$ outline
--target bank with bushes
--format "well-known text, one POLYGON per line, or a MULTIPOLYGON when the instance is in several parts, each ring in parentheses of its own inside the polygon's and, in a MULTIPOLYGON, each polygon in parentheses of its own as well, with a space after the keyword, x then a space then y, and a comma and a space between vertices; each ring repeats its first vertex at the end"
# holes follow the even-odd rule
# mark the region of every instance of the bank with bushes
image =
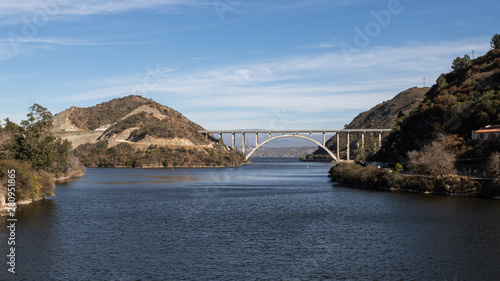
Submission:
POLYGON ((343 162, 336 165, 329 170, 329 178, 340 185, 357 187, 376 190, 399 191, 464 196, 495 197, 500 196, 500 187, 498 178, 487 178, 483 179, 475 178, 471 178, 454 174, 442 175, 434 175, 402 174, 402 165, 389 169, 379 168, 374 165, 363 166, 359 164, 343 162))
POLYGON ((61 178, 82 177, 85 173, 85 168, 71 150, 71 144, 67 141, 59 139, 51 132, 52 124, 52 114, 45 108, 36 104, 31 107, 26 119, 17 124, 6 118, 4 125, 0 124, 0 194, 4 201, 6 197, 14 197, 17 203, 41 200, 47 196, 54 196, 55 180, 61 178), (11 185, 15 185, 15 194, 10 190, 14 190, 11 185))

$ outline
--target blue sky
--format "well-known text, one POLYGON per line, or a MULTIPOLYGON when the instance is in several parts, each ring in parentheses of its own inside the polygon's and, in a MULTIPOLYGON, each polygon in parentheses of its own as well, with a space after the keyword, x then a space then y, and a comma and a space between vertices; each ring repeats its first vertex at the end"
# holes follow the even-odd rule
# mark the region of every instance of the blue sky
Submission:
POLYGON ((25 118, 28 109, 34 102, 45 106, 54 114, 73 106, 86 107, 136 92, 179 111, 206 129, 234 129, 251 128, 274 129, 308 129, 341 128, 358 114, 410 87, 423 86, 424 75, 427 86, 432 85, 440 74, 449 71, 453 58, 474 51, 476 57, 488 52, 490 38, 500 31, 500 2, 491 0, 467 1, 364 0, 262 1, 228 0, 203 1, 189 0, 49 0, 45 1, 10 0, 2 2, 0 12, 0 119, 8 117, 17 122, 25 118))

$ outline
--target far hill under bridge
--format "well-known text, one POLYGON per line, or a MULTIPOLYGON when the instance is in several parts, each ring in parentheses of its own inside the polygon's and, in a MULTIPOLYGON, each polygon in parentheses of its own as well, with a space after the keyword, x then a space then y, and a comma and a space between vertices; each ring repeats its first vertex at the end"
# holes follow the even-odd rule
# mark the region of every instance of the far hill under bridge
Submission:
POLYGON ((242 138, 242 151, 245 155, 245 142, 247 134, 255 134, 255 147, 245 156, 247 161, 259 148, 268 143, 277 139, 286 138, 298 138, 305 139, 314 143, 325 150, 331 157, 335 161, 339 161, 340 145, 340 134, 345 133, 347 138, 347 155, 346 160, 350 160, 349 141, 350 134, 354 133, 361 134, 361 146, 364 147, 365 134, 369 133, 374 134, 378 134, 378 145, 381 146, 382 140, 382 132, 391 132, 391 129, 333 129, 329 130, 267 130, 269 131, 261 130, 204 130, 199 133, 205 134, 207 138, 211 134, 216 135, 217 133, 221 141, 223 134, 232 134, 232 148, 236 150, 235 139, 236 134, 241 134, 242 138), (336 135, 337 139, 336 154, 335 154, 326 147, 326 133, 332 133, 336 135), (268 134, 269 138, 262 142, 259 143, 259 134, 268 134), (318 133, 322 134, 322 143, 316 140, 312 136, 312 134, 318 134, 318 133))

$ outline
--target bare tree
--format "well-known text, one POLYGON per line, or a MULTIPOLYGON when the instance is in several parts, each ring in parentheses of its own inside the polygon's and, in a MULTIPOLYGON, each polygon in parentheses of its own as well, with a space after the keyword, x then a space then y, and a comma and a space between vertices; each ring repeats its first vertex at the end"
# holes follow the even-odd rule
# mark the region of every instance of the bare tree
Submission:
POLYGON ((490 159, 489 157, 488 169, 494 176, 495 177, 494 182, 496 185, 500 185, 500 152, 495 152, 491 154, 490 159))
POLYGON ((9 144, 12 139, 10 134, 6 132, 0 132, 0 159, 4 158, 8 151, 6 148, 6 145, 9 144))
POLYGON ((435 141, 418 151, 412 151, 408 152, 409 164, 410 169, 415 173, 438 177, 450 174, 456 174, 455 166, 456 156, 453 152, 449 151, 441 141, 435 141))

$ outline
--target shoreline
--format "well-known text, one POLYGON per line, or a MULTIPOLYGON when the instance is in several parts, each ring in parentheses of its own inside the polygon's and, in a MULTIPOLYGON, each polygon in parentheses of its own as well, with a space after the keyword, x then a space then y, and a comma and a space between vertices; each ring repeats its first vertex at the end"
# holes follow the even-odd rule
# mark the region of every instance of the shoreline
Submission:
POLYGON ((500 198, 500 188, 492 178, 484 179, 467 177, 453 174, 439 176, 421 175, 404 175, 392 170, 378 168, 374 166, 363 167, 359 165, 346 163, 331 168, 328 176, 332 182, 342 186, 361 188, 370 190, 387 191, 398 191, 414 193, 456 196, 486 198, 500 198))
POLYGON ((103 167, 94 167, 90 166, 84 168, 89 168, 104 169, 108 168, 113 169, 186 169, 207 168, 234 168, 249 164, 253 162, 249 161, 248 162, 239 164, 240 165, 199 165, 177 166, 172 166, 150 165, 145 165, 136 167, 130 166, 125 166, 103 167))
POLYGON ((448 196, 461 197, 472 197, 490 199, 495 199, 500 200, 500 196, 496 195, 497 196, 489 195, 481 195, 481 193, 476 191, 477 190, 466 192, 453 192, 431 191, 426 191, 415 189, 409 189, 390 187, 389 186, 383 187, 375 187, 368 185, 353 184, 336 182, 337 181, 331 181, 337 186, 341 186, 351 188, 356 188, 370 190, 374 191, 397 192, 413 193, 417 194, 436 195, 448 196))
MULTIPOLYGON (((45 200, 45 198, 43 197, 42 198, 36 199, 31 199, 23 200, 16 202, 16 209, 15 213, 17 213, 17 208, 21 205, 26 205, 41 201, 45 200)), ((9 206, 7 205, 5 205, 0 207, 0 217, 8 217, 9 213, 9 206)))

